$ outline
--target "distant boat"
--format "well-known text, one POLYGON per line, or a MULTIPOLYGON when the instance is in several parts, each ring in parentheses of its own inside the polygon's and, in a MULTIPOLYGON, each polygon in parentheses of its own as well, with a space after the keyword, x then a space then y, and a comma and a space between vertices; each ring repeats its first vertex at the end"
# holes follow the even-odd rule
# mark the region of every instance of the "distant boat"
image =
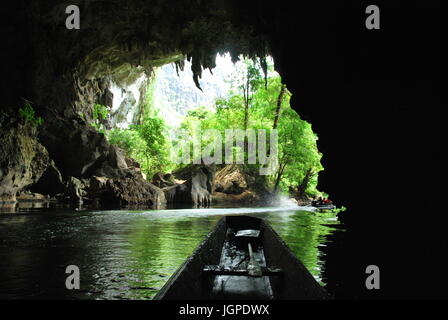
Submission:
POLYGON ((245 216, 226 216, 221 219, 212 231, 178 270, 173 275, 153 299, 160 300, 196 300, 219 299, 285 299, 294 300, 302 299, 313 300, 328 299, 332 297, 318 283, 306 268, 296 257, 274 230, 261 219, 245 216))
POLYGON ((320 203, 317 201, 312 201, 312 206, 318 209, 323 210, 331 210, 337 208, 331 203, 320 203))
POLYGON ((324 205, 314 205, 314 207, 320 210, 331 210, 336 208, 335 205, 331 204, 328 204, 324 205))

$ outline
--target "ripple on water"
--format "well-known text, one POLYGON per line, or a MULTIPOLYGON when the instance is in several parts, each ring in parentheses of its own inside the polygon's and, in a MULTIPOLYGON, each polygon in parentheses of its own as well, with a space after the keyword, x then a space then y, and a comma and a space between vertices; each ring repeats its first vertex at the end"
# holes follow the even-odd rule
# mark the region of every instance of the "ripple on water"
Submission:
POLYGON ((0 298, 115 299, 151 299, 168 279, 193 251, 223 215, 236 214, 247 214, 263 218, 275 229, 318 281, 322 282, 321 276, 325 257, 319 249, 326 245, 328 235, 335 232, 338 222, 335 215, 316 213, 305 207, 290 206, 286 207, 195 209, 186 209, 147 211, 88 211, 78 212, 68 211, 48 212, 44 211, 18 215, 0 215, 0 224, 2 228, 0 235, 0 273, 3 277, 0 281, 0 298), (70 264, 79 265, 81 273, 81 291, 70 291, 65 289, 65 267, 70 264))

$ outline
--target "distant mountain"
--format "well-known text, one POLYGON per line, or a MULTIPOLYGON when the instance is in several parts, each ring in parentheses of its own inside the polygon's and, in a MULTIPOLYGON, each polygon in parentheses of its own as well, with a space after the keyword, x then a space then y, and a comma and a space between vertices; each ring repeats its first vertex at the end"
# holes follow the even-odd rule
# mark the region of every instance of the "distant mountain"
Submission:
POLYGON ((229 54, 222 56, 217 55, 216 62, 216 67, 212 70, 213 74, 208 70, 203 70, 202 78, 199 80, 202 91, 197 88, 193 80, 193 76, 190 62, 185 61, 184 71, 180 71, 178 76, 174 64, 166 65, 155 70, 154 76, 149 80, 143 73, 134 83, 123 88, 112 83, 110 90, 113 94, 113 105, 110 114, 111 126, 125 128, 136 121, 141 113, 143 104, 141 99, 146 97, 147 90, 153 90, 153 100, 152 107, 165 119, 166 123, 174 127, 178 126, 188 111, 199 106, 204 106, 213 109, 216 98, 228 96, 230 88, 228 81, 235 70, 235 66, 232 62, 229 54))
POLYGON ((202 77, 200 80, 201 91, 195 86, 191 69, 191 63, 185 60, 185 66, 184 71, 179 71, 178 77, 174 64, 166 65, 160 68, 156 72, 156 79, 154 97, 154 106, 160 110, 160 114, 166 121, 172 125, 177 126, 188 111, 196 107, 201 106, 209 107, 213 109, 216 98, 225 96, 229 93, 230 86, 226 81, 234 70, 234 67, 229 56, 222 57, 217 56, 217 67, 212 70, 213 76, 208 69, 203 71, 202 77))

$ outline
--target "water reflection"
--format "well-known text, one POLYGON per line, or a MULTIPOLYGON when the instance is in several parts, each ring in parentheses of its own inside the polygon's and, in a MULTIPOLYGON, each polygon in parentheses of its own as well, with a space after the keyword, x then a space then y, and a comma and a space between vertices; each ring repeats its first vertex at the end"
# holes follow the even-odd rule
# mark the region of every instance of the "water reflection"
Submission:
POLYGON ((0 202, 0 214, 3 213, 27 212, 29 212, 33 210, 34 209, 46 209, 50 208, 50 202, 48 201, 34 201, 36 202, 30 201, 27 202, 25 201, 21 202, 0 202))
POLYGON ((0 298, 105 299, 151 299, 203 239, 221 217, 228 214, 248 214, 266 219, 317 279, 321 281, 321 272, 324 258, 318 247, 326 244, 326 235, 336 231, 334 227, 338 224, 333 214, 315 213, 291 208, 180 209, 176 210, 142 211, 44 211, 25 214, 0 214, 0 273, 3 277, 0 281, 0 298), (81 291, 70 291, 65 289, 65 267, 70 264, 79 265, 81 272, 81 291))

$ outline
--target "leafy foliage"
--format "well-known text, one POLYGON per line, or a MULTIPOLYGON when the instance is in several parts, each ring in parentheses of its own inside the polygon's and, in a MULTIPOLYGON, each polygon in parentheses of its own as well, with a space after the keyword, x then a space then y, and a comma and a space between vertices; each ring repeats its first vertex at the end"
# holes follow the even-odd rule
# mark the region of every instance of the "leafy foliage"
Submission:
POLYGON ((103 121, 107 119, 109 113, 107 107, 103 105, 99 104, 95 104, 93 110, 93 119, 94 121, 91 125, 99 132, 104 134, 105 133, 105 129, 103 123, 103 121))
MULTIPOLYGON (((200 130, 215 129, 221 133, 223 146, 225 142, 225 129, 265 129, 268 135, 273 128, 275 115, 282 86, 281 78, 277 74, 269 76, 264 83, 261 73, 253 61, 246 61, 242 68, 230 79, 232 86, 231 94, 227 97, 215 100, 216 112, 211 112, 203 107, 199 107, 189 112, 181 125, 182 129, 187 129, 190 135, 199 122, 200 130)), ((273 190, 287 191, 289 186, 297 187, 305 177, 307 172, 311 171, 311 177, 305 192, 310 195, 321 194, 316 188, 317 184, 318 172, 324 169, 320 163, 321 155, 317 148, 317 136, 313 133, 311 125, 303 120, 299 116, 290 106, 290 94, 287 90, 280 102, 278 125, 279 148, 278 153, 280 168, 276 175, 268 178, 273 190)), ((260 165, 246 165, 246 170, 255 172, 260 165)), ((202 139, 202 149, 211 142, 210 141, 202 139)), ((272 66, 268 64, 268 70, 272 71, 272 66)))
POLYGON ((144 143, 140 151, 145 159, 147 173, 152 175, 158 171, 163 171, 169 166, 168 155, 168 143, 166 137, 166 127, 163 119, 157 117, 151 118, 148 117, 144 119, 142 124, 134 127, 137 132, 144 143))
POLYGON ((40 117, 36 117, 36 113, 30 101, 24 99, 24 103, 23 107, 19 108, 19 114, 25 121, 29 123, 33 126, 39 126, 43 124, 43 119, 40 117))
POLYGON ((124 150, 127 156, 136 159, 141 165, 143 171, 150 177, 157 172, 161 171, 165 171, 172 167, 168 159, 169 143, 166 137, 166 126, 162 118, 156 117, 145 117, 140 125, 134 125, 127 129, 112 129, 107 134, 109 142, 124 150))

